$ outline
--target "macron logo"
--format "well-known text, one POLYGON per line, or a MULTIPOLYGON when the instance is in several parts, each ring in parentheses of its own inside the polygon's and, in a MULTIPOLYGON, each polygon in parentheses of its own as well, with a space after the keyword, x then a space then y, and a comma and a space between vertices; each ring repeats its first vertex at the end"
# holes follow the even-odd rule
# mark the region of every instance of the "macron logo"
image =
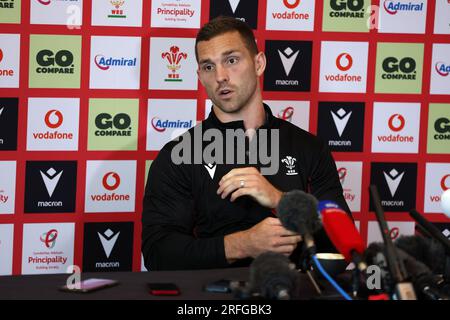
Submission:
POLYGON ((4 107, 0 109, 0 117, 2 115, 4 108, 4 107))
POLYGON ((278 51, 280 57, 287 77, 290 73, 299 53, 298 49, 294 54, 294 51, 289 47, 283 51, 283 52, 279 50, 278 51))
POLYGON ((115 234, 112 230, 108 229, 102 234, 98 232, 98 235, 105 253, 106 257, 109 258, 112 251, 119 236, 120 232, 120 231, 115 234))
POLYGON ((231 7, 233 14, 234 14, 240 2, 240 0, 228 0, 229 3, 231 7))
POLYGON ((208 172, 211 177, 211 179, 213 179, 215 174, 216 168, 217 166, 214 164, 209 163, 204 167, 206 168, 208 172))
POLYGON ((344 131, 351 116, 352 112, 353 111, 347 112, 342 108, 340 108, 336 113, 332 111, 331 110, 331 114, 338 132, 340 138, 342 136, 343 132, 344 131))
POLYGON ((388 174, 384 170, 383 172, 390 191, 392 197, 394 197, 400 183, 403 177, 405 172, 399 173, 396 169, 392 169, 388 174))
POLYGON ((42 178, 48 193, 51 198, 57 185, 60 179, 63 172, 63 170, 58 173, 56 171, 54 168, 51 168, 45 172, 40 171, 42 178))

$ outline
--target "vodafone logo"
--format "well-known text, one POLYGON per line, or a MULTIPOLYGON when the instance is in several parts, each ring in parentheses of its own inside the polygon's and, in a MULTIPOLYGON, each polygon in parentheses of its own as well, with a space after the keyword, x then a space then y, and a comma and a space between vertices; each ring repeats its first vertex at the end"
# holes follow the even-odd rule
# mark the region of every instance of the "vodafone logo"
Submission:
POLYGON ((442 190, 445 191, 449 189, 450 189, 450 174, 446 174, 448 175, 443 176, 440 183, 442 190))
POLYGON ((121 181, 120 177, 117 173, 113 172, 107 172, 109 173, 105 174, 102 180, 103 187, 109 191, 113 191, 117 189, 119 186, 121 181))
POLYGON ((337 57, 336 61, 336 65, 339 70, 344 72, 345 71, 349 70, 352 67, 353 63, 353 59, 351 55, 347 53, 342 53, 337 57))
POLYGON ((388 121, 388 125, 391 131, 397 132, 401 131, 404 127, 406 122, 403 116, 399 114, 395 114, 391 116, 388 121))
POLYGON ((51 0, 36 0, 43 5, 49 5, 51 2, 51 0))
POLYGON ((61 126, 61 125, 63 122, 63 116, 61 112, 57 110, 51 110, 46 113, 44 121, 47 126, 48 127, 52 129, 56 129, 61 126))
POLYGON ((286 8, 290 9, 294 9, 300 4, 301 0, 293 0, 295 1, 289 0, 283 0, 283 4, 284 4, 286 8))
POLYGON ((436 63, 435 68, 436 72, 441 76, 446 77, 450 74, 450 65, 445 65, 445 63, 440 61, 436 63))
POLYGON ((289 106, 289 107, 286 108, 281 110, 278 114, 278 118, 283 120, 291 122, 292 121, 292 117, 294 113, 294 108, 289 106))
POLYGON ((3 59, 3 52, 0 48, 0 64, 3 59))
POLYGON ((97 67, 102 70, 105 71, 109 69, 109 66, 103 65, 102 66, 101 60, 105 58, 104 56, 99 54, 100 55, 96 55, 94 59, 94 62, 97 67))
POLYGON ((50 249, 55 247, 56 241, 56 240, 58 236, 58 232, 56 229, 52 229, 46 233, 42 234, 40 238, 40 241, 43 242, 46 247, 50 249))

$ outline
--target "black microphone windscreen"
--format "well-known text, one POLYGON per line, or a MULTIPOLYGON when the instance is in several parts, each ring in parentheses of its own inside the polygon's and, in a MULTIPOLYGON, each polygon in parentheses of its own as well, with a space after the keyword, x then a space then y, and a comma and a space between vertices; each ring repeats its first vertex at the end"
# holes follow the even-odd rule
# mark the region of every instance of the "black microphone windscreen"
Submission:
POLYGON ((271 252, 266 252, 256 257, 250 266, 249 285, 251 292, 261 294, 264 298, 271 299, 291 298, 296 289, 296 285, 298 278, 297 272, 291 267, 290 260, 285 256, 279 253, 271 252))
POLYGON ((301 235, 308 234, 306 233, 312 234, 319 230, 321 226, 317 210, 318 200, 312 195, 299 190, 294 190, 283 194, 281 199, 277 208, 277 213, 280 220, 285 228, 301 235))
POLYGON ((446 258, 445 249, 442 244, 435 240, 415 235, 413 236, 402 236, 397 239, 395 243, 397 247, 403 250, 417 260, 420 261, 429 267, 433 273, 439 274, 443 274, 446 262, 445 260, 446 258))

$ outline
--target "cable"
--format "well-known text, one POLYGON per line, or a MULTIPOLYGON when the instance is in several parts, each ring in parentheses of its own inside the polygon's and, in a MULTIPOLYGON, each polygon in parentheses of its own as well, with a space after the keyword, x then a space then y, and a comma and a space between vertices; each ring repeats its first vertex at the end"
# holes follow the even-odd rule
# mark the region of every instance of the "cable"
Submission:
POLYGON ((315 254, 312 258, 319 271, 328 281, 346 300, 354 300, 334 281, 333 279, 325 270, 320 263, 315 254))

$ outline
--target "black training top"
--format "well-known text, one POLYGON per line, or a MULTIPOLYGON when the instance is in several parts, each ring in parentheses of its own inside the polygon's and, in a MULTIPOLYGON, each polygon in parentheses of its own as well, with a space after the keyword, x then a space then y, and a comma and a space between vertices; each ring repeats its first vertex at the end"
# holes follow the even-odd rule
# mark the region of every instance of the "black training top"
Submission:
MULTIPOLYGON (((232 203, 229 198, 223 199, 216 193, 220 179, 232 169, 251 166, 262 169, 261 163, 251 164, 227 164, 224 158, 223 164, 208 165, 204 163, 190 164, 175 164, 172 160, 171 153, 178 142, 172 141, 164 146, 150 167, 143 204, 142 225, 142 250, 147 270, 170 270, 220 268, 231 266, 244 266, 250 263, 252 259, 244 259, 229 265, 225 258, 224 239, 225 235, 250 228, 267 217, 275 217, 271 209, 263 207, 248 196, 241 196, 232 203)), ((350 214, 344 198, 335 163, 326 145, 320 139, 288 122, 274 117, 268 106, 264 105, 266 112, 266 123, 256 131, 256 137, 260 136, 264 129, 279 129, 279 171, 273 175, 265 175, 266 179, 278 189, 285 192, 296 189, 311 193, 319 200, 333 200, 350 214)), ((215 128, 224 133, 228 129, 244 129, 243 121, 221 123, 212 110, 208 118, 196 127, 203 132, 207 129, 215 128)), ((318 252, 337 252, 322 229, 314 235, 318 252)), ((194 145, 194 127, 182 136, 189 136, 194 145)), ((297 261, 301 245, 291 256, 292 261, 297 261)), ((249 162, 248 139, 245 160, 249 162)), ((212 142, 203 142, 203 148, 212 142)))

